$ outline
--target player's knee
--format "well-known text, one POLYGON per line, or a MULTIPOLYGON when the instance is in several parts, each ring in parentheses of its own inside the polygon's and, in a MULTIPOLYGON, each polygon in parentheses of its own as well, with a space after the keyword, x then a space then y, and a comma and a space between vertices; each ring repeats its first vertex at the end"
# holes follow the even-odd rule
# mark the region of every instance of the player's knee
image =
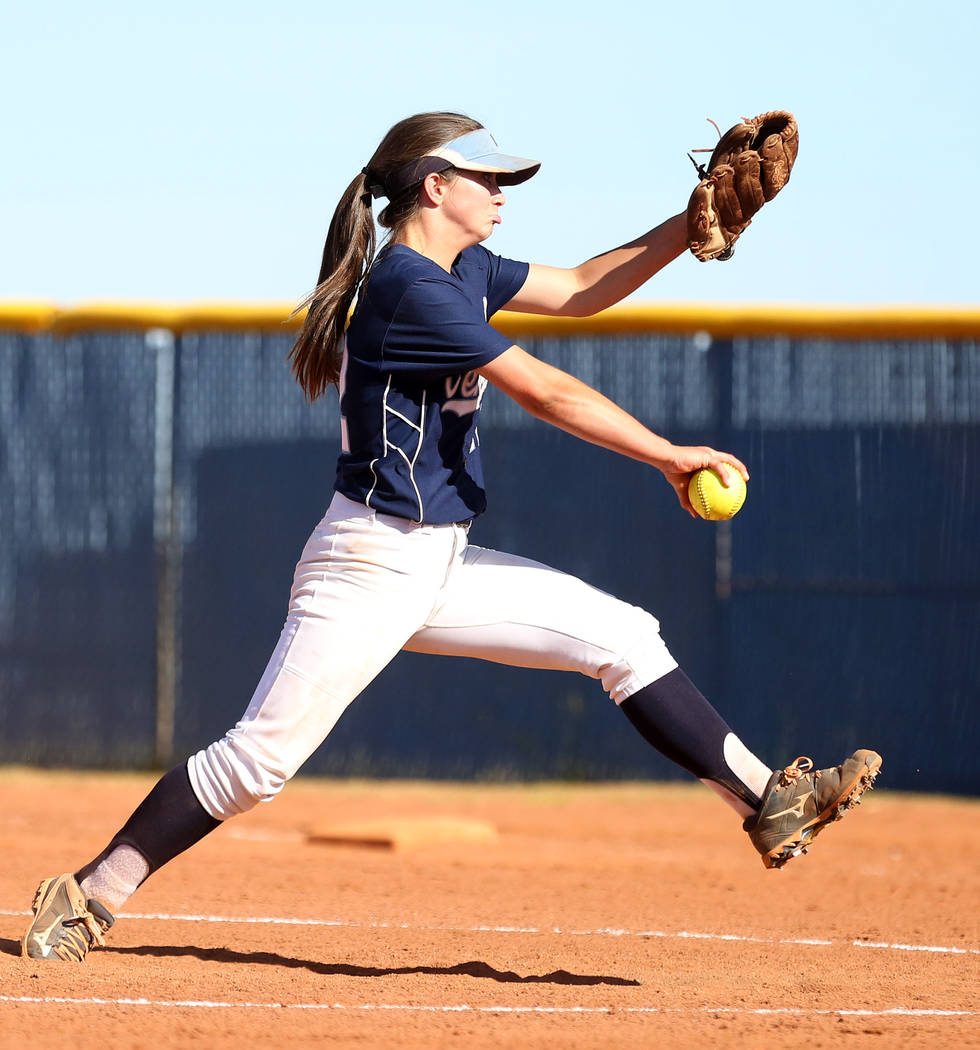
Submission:
POLYGON ((245 746, 233 731, 188 760, 188 770, 192 784, 201 804, 215 819, 224 820, 253 808, 259 802, 272 800, 281 790, 289 778, 279 764, 245 746))
POLYGON ((623 644, 615 660, 602 669, 601 681, 611 698, 618 704, 640 689, 663 676, 678 666, 677 662, 670 653, 660 633, 660 624, 656 618, 639 607, 631 607, 623 625, 623 644))

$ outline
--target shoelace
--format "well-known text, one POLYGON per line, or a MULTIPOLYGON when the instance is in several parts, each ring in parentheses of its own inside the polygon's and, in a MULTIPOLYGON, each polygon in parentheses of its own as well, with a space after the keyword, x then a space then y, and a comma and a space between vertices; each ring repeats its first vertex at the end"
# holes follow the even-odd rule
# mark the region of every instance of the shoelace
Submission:
POLYGON ((800 756, 789 766, 784 769, 781 773, 781 779, 783 783, 788 784, 797 781, 800 777, 809 773, 813 770, 814 762, 808 757, 800 756))
POLYGON ((98 921, 91 913, 87 913, 63 925, 63 933, 61 939, 51 947, 54 952, 63 961, 82 962, 93 945, 105 946, 103 930, 98 921))

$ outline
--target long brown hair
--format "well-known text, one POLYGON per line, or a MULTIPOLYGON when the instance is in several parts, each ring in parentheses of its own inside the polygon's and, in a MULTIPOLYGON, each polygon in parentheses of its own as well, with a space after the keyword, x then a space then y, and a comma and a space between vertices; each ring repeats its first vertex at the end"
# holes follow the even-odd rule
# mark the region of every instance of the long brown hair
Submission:
MULTIPOLYGON (((317 286, 293 313, 307 309, 306 319, 289 356, 294 375, 312 402, 339 380, 347 316, 362 281, 369 271, 375 257, 375 232, 370 185, 382 184, 393 171, 466 133, 483 127, 480 123, 464 115, 450 112, 429 112, 407 118, 392 126, 363 170, 351 182, 337 205, 327 234, 317 286)), ((377 217, 380 225, 395 234, 417 211, 420 203, 416 187, 392 199, 377 217)))

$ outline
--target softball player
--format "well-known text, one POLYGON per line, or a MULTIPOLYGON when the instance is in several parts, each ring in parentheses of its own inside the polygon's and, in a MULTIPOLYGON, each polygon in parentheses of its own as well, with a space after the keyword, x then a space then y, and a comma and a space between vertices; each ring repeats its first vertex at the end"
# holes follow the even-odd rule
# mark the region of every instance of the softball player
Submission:
POLYGON ((469 525, 486 507, 476 421, 488 383, 541 420, 659 470, 691 514, 686 484, 693 471, 704 466, 749 474, 729 451, 672 445, 577 379, 532 357, 487 323, 501 309, 556 315, 586 316, 617 303, 686 249, 686 216, 679 214, 634 241, 567 270, 501 259, 482 246, 501 219, 505 186, 519 184, 537 173, 539 162, 504 153, 480 123, 458 114, 427 112, 396 124, 345 192, 330 224, 317 287, 308 300, 306 321, 290 357, 296 377, 311 399, 337 384, 341 410, 341 446, 333 499, 305 546, 296 569, 283 632, 243 717, 226 735, 163 776, 102 853, 77 871, 41 881, 22 949, 32 959, 82 960, 114 922, 113 915, 149 875, 229 818, 275 796, 327 736, 347 706, 400 650, 459 655, 523 666, 577 671, 596 679, 648 742, 713 788, 736 812, 767 867, 779 867, 869 788, 882 760, 872 751, 858 751, 840 766, 815 772, 808 758, 775 772, 750 752, 676 664, 653 616, 550 567, 468 543, 469 525), (376 255, 372 197, 388 200, 377 221, 391 232, 376 255))

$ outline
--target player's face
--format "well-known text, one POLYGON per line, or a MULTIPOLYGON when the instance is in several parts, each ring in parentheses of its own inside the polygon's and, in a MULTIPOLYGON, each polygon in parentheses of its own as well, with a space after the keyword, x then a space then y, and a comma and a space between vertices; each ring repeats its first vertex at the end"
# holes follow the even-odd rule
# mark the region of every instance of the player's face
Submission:
POLYGON ((474 243, 479 243, 491 235, 495 226, 501 222, 500 209, 507 200, 496 182, 496 175, 489 173, 459 171, 450 187, 446 202, 447 214, 474 243))

